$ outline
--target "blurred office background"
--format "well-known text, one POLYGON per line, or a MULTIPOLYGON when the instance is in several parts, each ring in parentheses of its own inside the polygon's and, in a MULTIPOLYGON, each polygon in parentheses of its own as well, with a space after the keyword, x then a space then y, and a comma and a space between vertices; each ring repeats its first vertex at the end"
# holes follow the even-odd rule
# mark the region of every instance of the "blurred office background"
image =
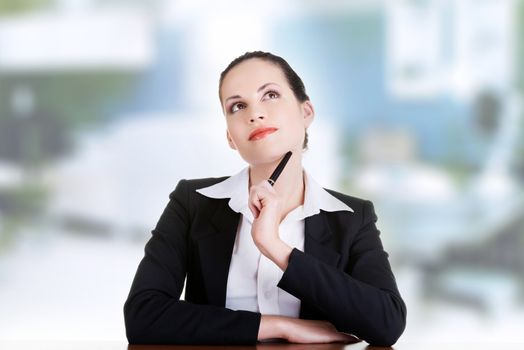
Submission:
POLYGON ((408 308, 408 326, 402 340, 523 340, 524 308, 524 114, 523 104, 524 0, 398 0, 308 1, 82 0, 0 0, 0 339, 90 339, 125 340, 122 307, 145 244, 179 178, 230 175, 244 167, 244 162, 227 145, 217 90, 219 72, 233 59, 246 51, 262 49, 284 56, 302 77, 318 113, 310 132, 310 149, 305 156, 305 167, 325 186, 374 201, 383 239, 408 308))

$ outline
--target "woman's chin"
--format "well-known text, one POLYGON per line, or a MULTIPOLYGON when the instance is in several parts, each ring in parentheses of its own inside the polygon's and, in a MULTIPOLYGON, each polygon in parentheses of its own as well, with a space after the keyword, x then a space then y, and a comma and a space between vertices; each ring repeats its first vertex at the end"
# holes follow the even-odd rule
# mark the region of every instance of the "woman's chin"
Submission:
POLYGON ((292 151, 294 155, 295 154, 299 154, 297 150, 300 149, 297 145, 302 140, 298 140, 295 142, 289 142, 292 140, 287 140, 287 142, 265 142, 263 145, 262 143, 255 145, 258 147, 250 147, 242 150, 244 152, 239 152, 240 156, 248 163, 253 166, 257 166, 265 164, 273 163, 280 160, 288 151, 292 151))

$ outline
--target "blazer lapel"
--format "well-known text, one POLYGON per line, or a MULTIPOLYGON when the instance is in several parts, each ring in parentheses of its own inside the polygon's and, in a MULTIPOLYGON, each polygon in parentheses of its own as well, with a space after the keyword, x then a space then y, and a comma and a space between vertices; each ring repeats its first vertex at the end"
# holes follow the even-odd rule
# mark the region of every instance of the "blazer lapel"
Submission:
POLYGON ((336 252, 337 243, 333 234, 332 233, 329 217, 329 213, 322 211, 318 214, 307 218, 305 220, 304 252, 311 255, 328 264, 333 266, 337 266, 341 255, 336 252))
POLYGON ((228 200, 220 200, 220 203, 214 213, 211 213, 211 226, 207 233, 197 239, 201 266, 203 275, 207 277, 204 280, 209 304, 220 306, 225 306, 227 282, 231 257, 240 217, 240 214, 233 211, 228 205, 228 200))

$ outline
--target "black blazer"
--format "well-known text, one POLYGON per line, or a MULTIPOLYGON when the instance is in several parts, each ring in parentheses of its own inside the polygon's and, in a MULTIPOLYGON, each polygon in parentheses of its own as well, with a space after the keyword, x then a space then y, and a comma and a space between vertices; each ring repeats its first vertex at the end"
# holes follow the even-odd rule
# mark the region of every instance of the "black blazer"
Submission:
MULTIPOLYGON (((145 247, 145 255, 138 267, 124 310, 127 339, 130 343, 185 344, 256 344, 261 314, 249 311, 235 311, 225 308, 226 289, 230 262, 240 214, 231 210, 228 204, 229 199, 211 199, 195 191, 227 179, 223 177, 193 180, 181 180, 170 196, 170 200, 145 247), (185 281, 186 285, 185 301, 179 300, 185 281)), ((322 212, 305 220, 304 253, 294 248, 278 286, 301 300, 300 318, 328 320, 340 331, 353 334, 371 344, 387 346, 395 343, 405 328, 406 308, 397 288, 388 260, 388 255, 383 249, 375 223, 377 219, 371 202, 328 190, 333 195, 351 207, 354 211, 322 212)))

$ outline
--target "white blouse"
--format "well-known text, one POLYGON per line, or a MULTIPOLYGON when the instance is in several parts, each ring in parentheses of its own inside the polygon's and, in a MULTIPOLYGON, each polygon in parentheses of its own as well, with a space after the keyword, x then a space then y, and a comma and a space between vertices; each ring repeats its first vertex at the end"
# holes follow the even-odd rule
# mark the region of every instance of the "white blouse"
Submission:
MULTIPOLYGON (((251 234, 253 216, 248 206, 249 188, 249 166, 237 174, 217 184, 196 191, 210 198, 230 198, 229 205, 232 210, 241 214, 241 218, 237 233, 228 275, 226 298, 226 307, 235 310, 244 310, 258 312, 262 314, 298 317, 300 309, 300 300, 276 286, 284 273, 277 265, 263 255, 254 244, 251 234)), ((314 181, 304 170, 305 189, 304 204, 289 212, 280 224, 279 229, 279 235, 282 240, 291 247, 304 251, 304 218, 318 214, 321 210, 328 211, 338 211, 342 210, 353 211, 350 207, 330 194, 314 181)))

